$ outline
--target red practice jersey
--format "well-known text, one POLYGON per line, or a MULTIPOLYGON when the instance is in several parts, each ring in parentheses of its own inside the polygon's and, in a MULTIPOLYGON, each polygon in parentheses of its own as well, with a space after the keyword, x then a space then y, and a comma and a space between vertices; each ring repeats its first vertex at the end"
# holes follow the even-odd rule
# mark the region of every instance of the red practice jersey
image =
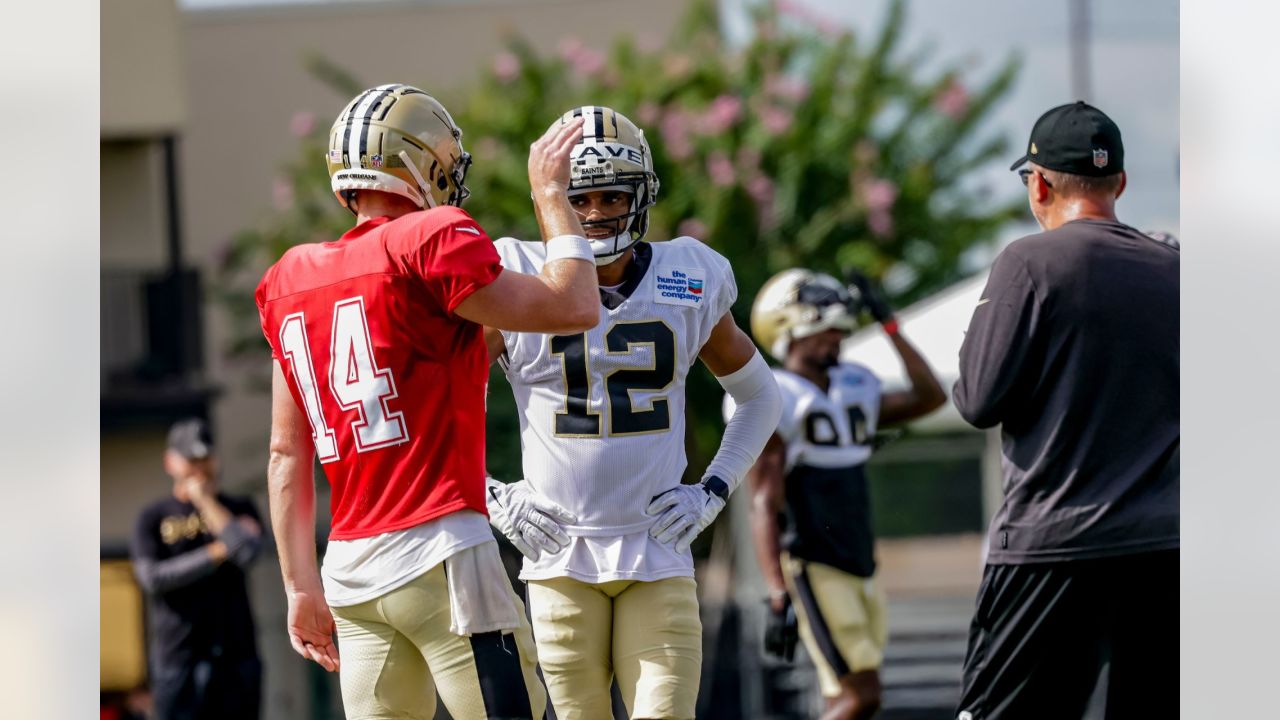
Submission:
POLYGON ((501 271, 498 254, 488 236, 468 214, 456 207, 442 207, 394 219, 378 218, 360 224, 337 241, 294 246, 266 272, 255 293, 263 329, 296 402, 310 422, 317 453, 331 485, 332 540, 349 540, 407 528, 465 508, 484 513, 485 394, 489 364, 481 326, 455 315, 453 311, 471 293, 493 281, 501 271))

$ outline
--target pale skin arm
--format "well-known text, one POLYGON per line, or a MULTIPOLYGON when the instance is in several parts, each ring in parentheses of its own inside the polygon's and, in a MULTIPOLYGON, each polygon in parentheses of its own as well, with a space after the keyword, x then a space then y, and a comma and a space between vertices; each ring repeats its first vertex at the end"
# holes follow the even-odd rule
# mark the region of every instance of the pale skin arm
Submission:
MULTIPOLYGON (((455 311, 459 316, 482 325, 516 331, 561 334, 583 332, 595 326, 599 318, 598 284, 595 266, 591 260, 560 259, 546 263, 538 276, 505 270, 491 283, 473 293, 460 303, 455 311)), ((553 125, 530 149, 529 173, 536 213, 544 241, 563 235, 583 235, 582 226, 567 197, 569 182, 569 154, 581 135, 582 118, 575 118, 571 123, 553 125)))
POLYGON ((890 340, 902 360, 911 385, 909 389, 885 394, 881 401, 879 420, 881 425, 886 426, 903 423, 924 416, 942 406, 946 401, 946 393, 924 359, 901 333, 890 335, 890 340))
POLYGON ((339 670, 339 656, 334 640, 335 624, 325 600, 315 552, 315 491, 312 473, 314 448, 309 424, 290 393, 279 361, 273 363, 272 424, 268 478, 270 512, 288 604, 288 632, 292 647, 300 656, 315 661, 330 672, 339 670))

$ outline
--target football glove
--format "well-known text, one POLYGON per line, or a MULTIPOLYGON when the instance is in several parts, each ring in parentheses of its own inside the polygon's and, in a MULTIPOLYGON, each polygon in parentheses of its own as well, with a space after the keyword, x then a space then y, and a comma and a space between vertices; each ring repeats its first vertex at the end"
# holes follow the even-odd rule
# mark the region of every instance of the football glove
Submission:
POLYGON ((856 288, 863 300, 863 304, 877 323, 884 323, 893 319, 893 312, 892 308, 879 290, 873 286, 869 278, 856 270, 849 270, 846 274, 846 278, 849 284, 856 288))
POLYGON ((506 484, 490 477, 486 479, 486 497, 491 525, 503 533, 522 554, 531 560, 537 560, 543 552, 555 554, 569 545, 570 539, 561 525, 577 522, 575 516, 560 506, 538 495, 529 485, 527 480, 506 484))
POLYGON ((796 645, 799 637, 797 616, 788 596, 780 610, 775 610, 769 603, 764 636, 764 649, 767 655, 777 658, 785 662, 791 662, 794 657, 796 645))
POLYGON ((647 515, 659 517, 650 530, 650 535, 661 543, 673 544, 677 551, 687 550, 700 532, 711 524, 725 505, 728 492, 727 485, 719 478, 712 476, 695 485, 680 485, 654 497, 646 510, 647 515))

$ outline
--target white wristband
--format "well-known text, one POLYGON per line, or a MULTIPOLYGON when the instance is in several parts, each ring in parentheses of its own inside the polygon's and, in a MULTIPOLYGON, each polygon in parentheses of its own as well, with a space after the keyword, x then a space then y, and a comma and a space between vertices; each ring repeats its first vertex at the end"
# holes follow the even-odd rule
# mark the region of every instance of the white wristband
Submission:
POLYGON ((594 262, 594 255, 590 245, 585 237, 577 235, 560 235, 546 242, 546 262, 563 259, 579 259, 594 262))

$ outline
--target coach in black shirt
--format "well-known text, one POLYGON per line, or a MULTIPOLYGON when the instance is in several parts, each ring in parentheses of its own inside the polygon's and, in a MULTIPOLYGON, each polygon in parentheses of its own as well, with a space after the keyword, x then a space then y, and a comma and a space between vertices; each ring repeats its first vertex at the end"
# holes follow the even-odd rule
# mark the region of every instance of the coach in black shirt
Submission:
POLYGON ((152 693, 158 720, 255 719, 260 716, 261 672, 244 574, 260 549, 261 530, 259 516, 251 502, 216 492, 216 469, 208 426, 200 419, 189 419, 172 426, 163 465, 174 481, 172 495, 145 507, 138 520, 130 550, 136 576, 146 593, 152 693))
POLYGON ((966 656, 960 719, 1178 717, 1179 387, 1179 251, 1118 221, 1114 204, 1125 188, 1124 152, 1118 127, 1101 111, 1081 102, 1050 109, 1034 125, 1025 156, 1014 163, 1026 185, 1031 209, 1044 231, 1012 243, 997 257, 963 343, 953 399, 963 418, 980 428, 1002 425, 1005 499, 991 523, 988 554, 966 656))

